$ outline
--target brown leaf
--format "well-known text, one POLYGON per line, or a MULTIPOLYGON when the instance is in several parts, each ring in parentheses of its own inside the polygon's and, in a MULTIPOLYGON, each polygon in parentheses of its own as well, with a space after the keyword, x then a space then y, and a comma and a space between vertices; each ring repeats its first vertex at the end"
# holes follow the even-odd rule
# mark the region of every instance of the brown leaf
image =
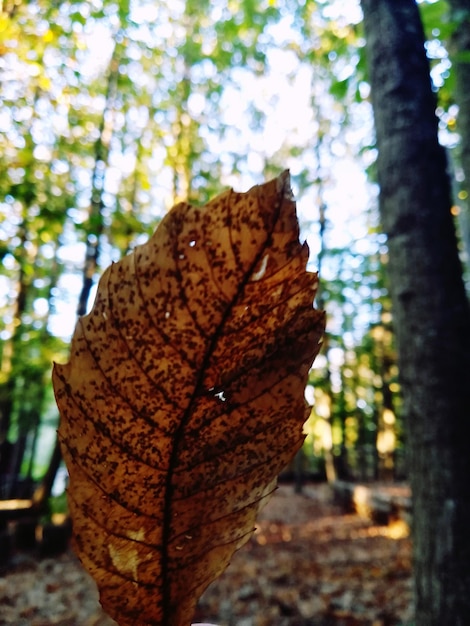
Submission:
POLYGON ((96 580, 104 609, 121 624, 189 625, 198 597, 212 580, 225 569, 234 551, 246 542, 253 531, 256 515, 275 487, 276 477, 303 442, 302 426, 306 416, 304 390, 307 374, 318 349, 325 317, 312 306, 318 278, 307 270, 308 246, 299 242, 298 224, 287 171, 278 178, 244 193, 225 192, 201 209, 180 203, 164 218, 150 241, 104 272, 92 312, 79 320, 72 342, 70 363, 54 366, 53 381, 61 418, 59 434, 70 477, 68 496, 73 521, 75 546, 81 561, 96 580))

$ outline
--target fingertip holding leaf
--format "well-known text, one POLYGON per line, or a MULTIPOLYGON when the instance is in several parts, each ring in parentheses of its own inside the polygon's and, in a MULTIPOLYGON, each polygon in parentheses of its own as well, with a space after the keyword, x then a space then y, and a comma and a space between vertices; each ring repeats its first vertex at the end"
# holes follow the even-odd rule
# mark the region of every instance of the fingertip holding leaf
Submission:
POLYGON ((103 273, 92 312, 79 320, 72 341, 70 362, 54 366, 53 381, 60 417, 59 438, 70 478, 68 498, 74 529, 74 544, 82 563, 96 580, 104 610, 121 625, 189 626, 201 592, 227 567, 233 553, 251 537, 257 514, 275 488, 277 475, 303 444, 302 428, 307 415, 304 393, 308 372, 318 351, 324 328, 324 314, 312 308, 318 276, 306 271, 308 246, 299 242, 299 231, 288 171, 275 179, 241 194, 228 190, 201 208, 179 203, 166 215, 149 241, 103 273))

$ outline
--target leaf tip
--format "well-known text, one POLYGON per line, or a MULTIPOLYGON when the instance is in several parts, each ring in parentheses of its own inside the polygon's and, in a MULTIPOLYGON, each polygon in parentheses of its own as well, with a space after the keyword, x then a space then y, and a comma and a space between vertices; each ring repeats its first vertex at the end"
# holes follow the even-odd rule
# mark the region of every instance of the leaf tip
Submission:
POLYGON ((277 192, 281 195, 287 200, 294 202, 295 201, 295 197, 292 190, 291 186, 291 182, 290 171, 287 169, 281 173, 277 179, 277 192))

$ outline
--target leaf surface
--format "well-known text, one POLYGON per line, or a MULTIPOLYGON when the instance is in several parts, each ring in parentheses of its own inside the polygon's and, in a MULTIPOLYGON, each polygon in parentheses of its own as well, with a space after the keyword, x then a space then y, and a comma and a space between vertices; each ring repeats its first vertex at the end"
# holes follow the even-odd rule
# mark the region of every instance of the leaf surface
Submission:
POLYGON ((276 477, 303 443, 302 427, 306 417, 304 387, 324 329, 324 315, 312 307, 318 276, 306 271, 308 245, 300 243, 297 218, 287 171, 279 177, 245 193, 225 192, 200 209, 183 203, 174 207, 162 221, 151 239, 103 273, 92 312, 79 320, 72 341, 70 362, 54 366, 53 383, 61 416, 59 435, 70 478, 68 497, 73 522, 75 548, 83 564, 97 582, 103 607, 120 625, 188 626, 198 599, 209 583, 225 569, 233 553, 251 537, 257 513, 275 489, 276 477))

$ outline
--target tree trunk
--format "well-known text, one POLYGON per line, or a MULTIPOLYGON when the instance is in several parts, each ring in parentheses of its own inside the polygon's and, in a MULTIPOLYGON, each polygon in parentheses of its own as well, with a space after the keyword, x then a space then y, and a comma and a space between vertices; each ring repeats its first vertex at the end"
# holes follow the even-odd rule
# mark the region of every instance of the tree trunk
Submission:
POLYGON ((470 457, 467 440, 470 400, 470 313, 464 287, 455 231, 451 213, 450 185, 447 174, 445 152, 438 143, 434 96, 431 89, 428 64, 424 49, 424 36, 417 6, 413 0, 362 0, 379 155, 378 169, 382 223, 388 237, 390 282, 409 451, 409 470, 413 496, 413 532, 417 626, 462 626, 470 624, 470 543, 467 538, 470 525, 470 457))
POLYGON ((62 460, 59 439, 56 437, 54 448, 49 463, 47 471, 40 484, 33 493, 33 507, 38 510, 42 511, 45 507, 48 500, 51 494, 53 485, 62 460))
POLYGON ((22 222, 18 232, 20 240, 19 253, 18 289, 13 312, 13 329, 7 352, 8 356, 1 362, 2 370, 6 373, 5 382, 0 383, 0 480, 8 482, 8 486, 2 488, 2 491, 7 493, 7 497, 14 497, 19 477, 19 469, 24 451, 24 441, 11 444, 8 440, 9 431, 12 424, 12 417, 14 413, 15 395, 18 389, 18 378, 24 367, 24 362, 26 354, 24 349, 23 334, 25 330, 24 318, 27 308, 32 277, 28 276, 27 266, 34 266, 34 259, 28 259, 24 249, 29 237, 29 227, 26 209, 24 210, 22 222))
POLYGON ((87 312, 89 297, 94 284, 95 274, 98 268, 100 252, 100 241, 104 228, 104 219, 103 210, 105 206, 103 197, 105 190, 105 177, 108 164, 111 140, 114 132, 114 122, 117 93, 120 55, 122 51, 120 46, 116 44, 109 65, 104 109, 102 115, 98 138, 95 144, 94 165, 91 184, 91 194, 87 225, 86 257, 83 272, 82 286, 77 307, 77 317, 84 316, 87 312))
MULTIPOLYGON (((332 417, 332 413, 331 408, 333 392, 331 382, 331 363, 329 341, 328 333, 325 333, 323 343, 323 352, 326 362, 322 387, 325 394, 328 399, 327 410, 327 414, 321 416, 324 420, 324 429, 328 431, 328 436, 324 436, 322 442, 325 467, 325 472, 328 483, 333 484, 338 479, 333 452, 332 417)), ((326 217, 327 206, 324 200, 324 193, 323 182, 320 174, 321 170, 320 141, 316 144, 317 174, 317 186, 320 200, 319 215, 319 226, 320 248, 317 261, 317 271, 321 275, 323 261, 327 252, 326 241, 325 235, 327 222, 326 217)), ((317 304, 319 311, 325 308, 324 304, 323 292, 320 286, 317 292, 317 304)))
MULTIPOLYGON (((103 210, 105 205, 103 200, 105 175, 108 162, 111 141, 114 130, 114 111, 116 104, 120 56, 122 51, 121 47, 116 43, 109 66, 104 110, 102 115, 98 138, 95 144, 95 158, 92 176, 92 185, 87 227, 86 257, 82 277, 82 286, 78 301, 77 312, 78 317, 86 315, 90 293, 94 284, 94 278, 98 266, 100 251, 100 241, 104 228, 104 221, 103 210)), ((57 436, 46 474, 33 494, 33 501, 36 507, 42 507, 50 496, 52 489, 61 461, 61 451, 57 436)))
MULTIPOLYGON (((23 323, 22 319, 26 309, 27 297, 29 286, 25 267, 27 262, 22 255, 19 262, 18 283, 18 292, 14 306, 13 317, 13 330, 11 335, 9 350, 3 350, 2 371, 7 372, 6 380, 0 386, 0 466, 2 466, 2 447, 7 440, 8 433, 11 425, 11 416, 13 408, 13 398, 16 385, 17 370, 16 365, 22 359, 20 354, 22 343, 21 336, 23 332, 23 323), (4 356, 8 353, 7 357, 4 356)), ((20 242, 19 249, 24 250, 28 237, 28 225, 25 211, 22 223, 19 229, 19 234, 20 242)))

